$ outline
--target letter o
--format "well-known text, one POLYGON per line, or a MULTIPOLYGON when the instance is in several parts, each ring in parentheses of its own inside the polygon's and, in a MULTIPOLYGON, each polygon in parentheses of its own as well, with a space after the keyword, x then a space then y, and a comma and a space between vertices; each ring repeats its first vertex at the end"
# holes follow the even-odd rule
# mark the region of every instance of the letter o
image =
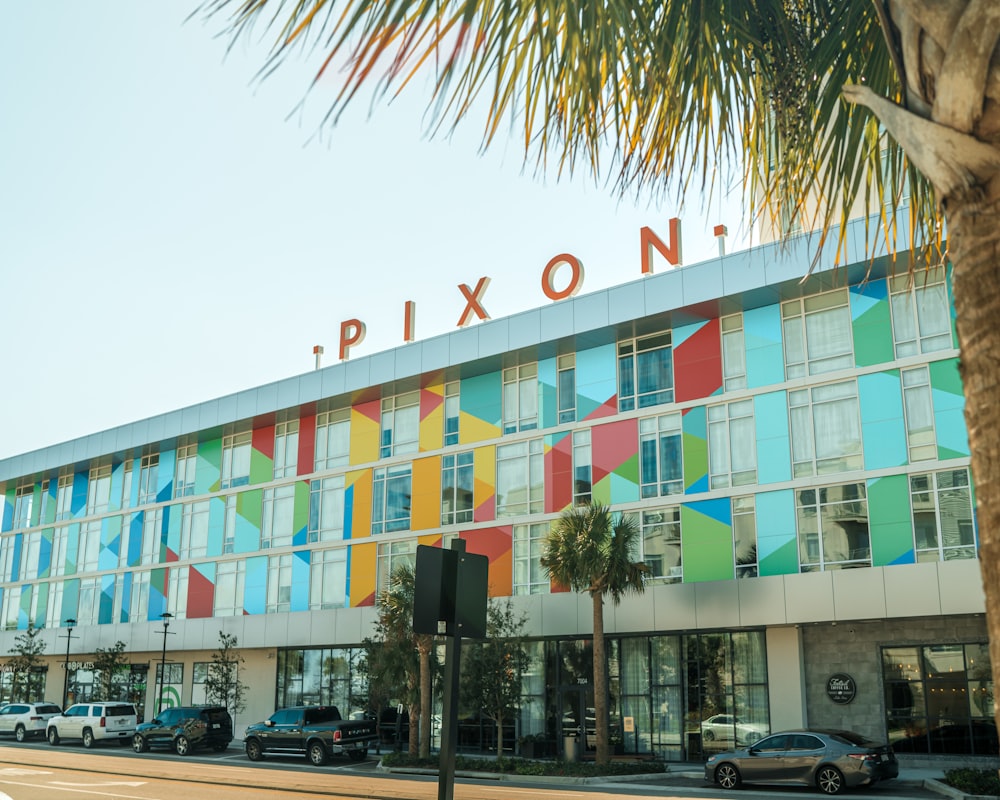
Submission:
POLYGON ((555 301, 576 295, 582 286, 584 278, 584 268, 581 262, 574 256, 568 253, 563 253, 552 258, 545 267, 542 274, 542 292, 550 299, 555 301), (562 290, 556 290, 553 284, 553 280, 558 266, 564 263, 572 268, 572 276, 568 285, 562 290))

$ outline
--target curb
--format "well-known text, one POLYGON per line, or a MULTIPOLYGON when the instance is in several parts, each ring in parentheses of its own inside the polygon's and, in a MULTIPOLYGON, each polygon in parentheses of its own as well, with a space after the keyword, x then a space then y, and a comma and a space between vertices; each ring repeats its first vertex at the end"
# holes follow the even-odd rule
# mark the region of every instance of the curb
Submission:
POLYGON ((955 800, 997 800, 997 795, 977 795, 965 794, 960 790, 934 779, 925 779, 923 782, 923 787, 947 797, 953 798, 955 800))

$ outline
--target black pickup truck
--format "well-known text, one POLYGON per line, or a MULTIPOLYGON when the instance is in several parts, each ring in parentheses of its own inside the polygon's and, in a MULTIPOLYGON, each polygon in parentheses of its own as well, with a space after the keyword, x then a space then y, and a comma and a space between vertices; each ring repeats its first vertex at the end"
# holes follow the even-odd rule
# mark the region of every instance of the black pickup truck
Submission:
POLYGON ((314 766, 324 765, 331 754, 346 754, 357 762, 366 758, 369 745, 374 744, 377 738, 375 720, 343 720, 336 706, 302 706, 280 709, 265 721, 248 726, 244 739, 246 753, 249 759, 258 761, 264 758, 265 753, 305 755, 314 766))

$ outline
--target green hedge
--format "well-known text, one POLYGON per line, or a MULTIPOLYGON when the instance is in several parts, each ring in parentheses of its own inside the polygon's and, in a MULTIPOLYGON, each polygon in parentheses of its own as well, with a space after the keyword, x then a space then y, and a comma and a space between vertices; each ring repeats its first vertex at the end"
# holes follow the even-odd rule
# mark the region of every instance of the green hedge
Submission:
MULTIPOLYGON (((482 759, 459 756, 456 760, 455 770, 459 771, 488 772, 523 775, 590 777, 655 773, 665 772, 665 763, 658 761, 615 761, 601 768, 592 763, 582 762, 548 761, 540 761, 518 758, 482 759)), ((387 767, 404 767, 434 769, 440 768, 437 756, 427 759, 412 758, 406 753, 391 753, 382 757, 382 764, 387 767)))
POLYGON ((944 774, 945 783, 967 794, 1000 796, 1000 779, 996 770, 989 770, 964 768, 947 770, 944 774))

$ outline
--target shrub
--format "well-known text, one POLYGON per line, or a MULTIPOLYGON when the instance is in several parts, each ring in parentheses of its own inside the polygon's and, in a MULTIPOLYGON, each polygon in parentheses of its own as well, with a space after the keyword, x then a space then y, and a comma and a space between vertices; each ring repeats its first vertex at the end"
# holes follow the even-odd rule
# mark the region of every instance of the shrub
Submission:
MULTIPOLYGON (((665 765, 658 761, 616 761, 602 768, 587 762, 540 761, 518 758, 483 759, 460 756, 456 758, 455 771, 490 772, 523 775, 589 777, 654 773, 665 772, 665 765)), ((427 759, 412 758, 407 753, 390 753, 382 757, 382 763, 387 767, 406 767, 432 769, 437 769, 439 765, 437 756, 427 759)))
POLYGON ((967 794, 1000 796, 1000 779, 996 770, 963 768, 946 770, 944 774, 945 783, 967 794))

